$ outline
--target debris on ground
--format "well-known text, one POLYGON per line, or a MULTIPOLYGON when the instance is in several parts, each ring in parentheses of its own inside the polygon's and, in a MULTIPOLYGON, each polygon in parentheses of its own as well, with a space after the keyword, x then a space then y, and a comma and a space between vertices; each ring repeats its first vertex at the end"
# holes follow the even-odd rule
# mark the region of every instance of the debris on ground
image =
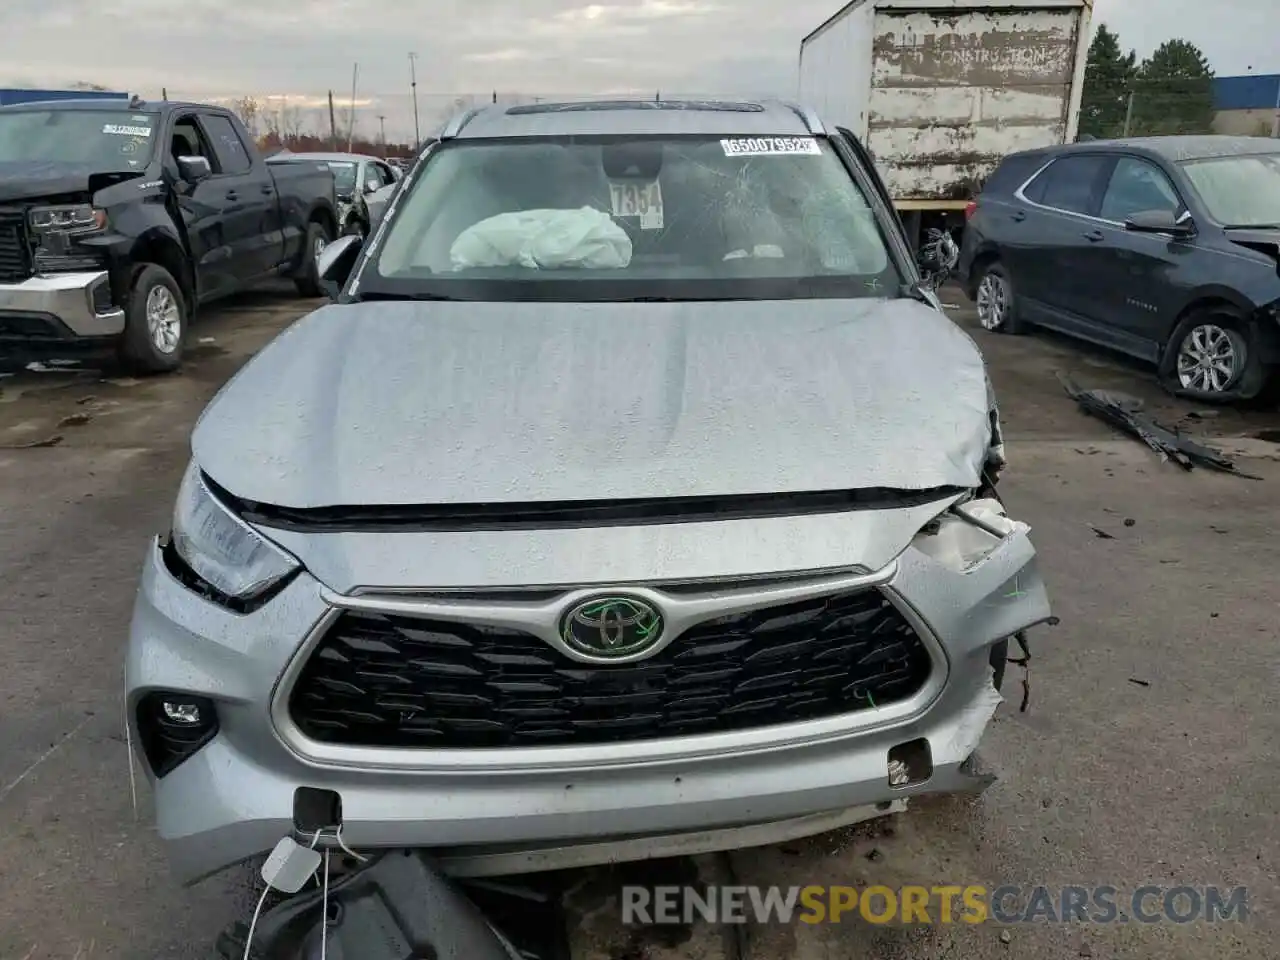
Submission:
POLYGON ((1136 520, 1133 518, 1126 518, 1122 521, 1125 527, 1134 527, 1136 524, 1136 520))
POLYGON ((93 419, 92 414, 86 413, 75 413, 64 417, 59 421, 58 426, 77 426, 87 424, 93 419))
POLYGON ((1132 396, 1114 391, 1100 390, 1082 390, 1065 374, 1059 373, 1059 379, 1067 393, 1078 404, 1082 411, 1140 440, 1160 455, 1162 460, 1174 462, 1189 472, 1196 465, 1254 480, 1262 478, 1240 472, 1232 460, 1222 453, 1182 435, 1179 431, 1166 428, 1141 413, 1143 402, 1132 396))
POLYGON ((6 444, 0 444, 0 449, 30 449, 52 447, 61 443, 64 438, 60 435, 55 434, 49 437, 38 440, 20 443, 6 444))
POLYGON ((1099 539, 1108 539, 1106 540, 1116 539, 1113 535, 1098 527, 1090 524, 1090 528, 1094 534, 1099 539))
POLYGON ((1129 681, 1131 683, 1143 687, 1150 687, 1150 682, 1136 678, 1130 676, 1129 681))

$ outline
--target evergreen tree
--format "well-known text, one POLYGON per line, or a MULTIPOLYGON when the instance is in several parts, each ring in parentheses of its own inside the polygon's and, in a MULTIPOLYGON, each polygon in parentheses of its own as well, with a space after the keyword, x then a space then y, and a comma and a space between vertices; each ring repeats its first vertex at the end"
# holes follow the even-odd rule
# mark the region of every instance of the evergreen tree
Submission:
POLYGON ((1212 85, 1214 74, 1201 50, 1189 41, 1174 39, 1161 44, 1140 66, 1137 79, 1138 94, 1135 103, 1133 128, 1135 133, 1152 134, 1208 133, 1212 131, 1214 112, 1212 85))
POLYGON ((1129 97, 1136 74, 1136 54, 1132 51, 1126 54, 1122 52, 1118 36, 1104 24, 1100 24, 1089 49, 1082 98, 1078 133, 1101 139, 1122 136, 1129 97))

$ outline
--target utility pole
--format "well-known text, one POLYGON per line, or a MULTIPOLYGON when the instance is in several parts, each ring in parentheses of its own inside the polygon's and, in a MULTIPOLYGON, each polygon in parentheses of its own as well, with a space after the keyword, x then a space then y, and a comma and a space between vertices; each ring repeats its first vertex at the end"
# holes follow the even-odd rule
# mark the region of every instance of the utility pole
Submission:
POLYGON ((413 103, 415 128, 415 154, 420 148, 421 142, 419 122, 419 115, 417 95, 416 72, 416 62, 417 54, 411 51, 408 55, 411 71, 411 87, 413 103))
POLYGON ((349 123, 348 128, 347 151, 351 153, 353 146, 356 105, 356 96, 358 73, 358 63, 354 63, 353 68, 352 93, 351 92, 349 123))
POLYGON ((336 120, 336 116, 334 104, 333 92, 331 89, 328 93, 328 104, 329 114, 331 149, 337 151, 338 139, 336 120))
POLYGON ((379 115, 378 118, 380 125, 380 137, 382 148, 382 155, 384 159, 386 158, 387 148, 387 144, 385 130, 385 115, 379 115))
POLYGON ((1123 137, 1129 137, 1131 126, 1134 109, 1136 90, 1131 90, 1128 96, 1126 113, 1123 131, 1123 137))
POLYGON ((168 101, 167 92, 167 88, 162 88, 162 101, 168 101))
POLYGON ((1275 114, 1273 120, 1271 138, 1280 138, 1280 78, 1277 81, 1277 93, 1275 105, 1275 114))

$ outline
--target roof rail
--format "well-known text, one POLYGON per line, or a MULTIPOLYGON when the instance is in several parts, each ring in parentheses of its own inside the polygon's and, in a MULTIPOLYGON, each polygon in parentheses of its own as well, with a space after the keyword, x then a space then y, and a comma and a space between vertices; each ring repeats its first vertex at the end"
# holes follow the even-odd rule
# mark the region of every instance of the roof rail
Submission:
POLYGON ((445 126, 440 135, 441 140, 457 137, 465 126, 485 108, 481 107, 472 107, 454 116, 445 126))
POLYGON ((798 116, 805 124, 810 134, 818 136, 827 134, 825 126, 814 110, 790 101, 783 100, 778 102, 798 116))

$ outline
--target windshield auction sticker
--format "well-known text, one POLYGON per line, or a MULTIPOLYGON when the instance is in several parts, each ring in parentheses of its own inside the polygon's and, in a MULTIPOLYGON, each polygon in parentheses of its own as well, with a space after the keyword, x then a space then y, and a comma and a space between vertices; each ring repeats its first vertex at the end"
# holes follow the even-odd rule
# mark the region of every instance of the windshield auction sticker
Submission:
POLYGON ((816 139, 809 137, 762 137, 751 138, 722 139, 720 142, 726 156, 808 155, 820 155, 821 151, 816 139))
POLYGON ((105 124, 102 131, 105 134, 135 137, 149 138, 152 134, 152 128, 147 126, 120 125, 118 124, 105 124))

